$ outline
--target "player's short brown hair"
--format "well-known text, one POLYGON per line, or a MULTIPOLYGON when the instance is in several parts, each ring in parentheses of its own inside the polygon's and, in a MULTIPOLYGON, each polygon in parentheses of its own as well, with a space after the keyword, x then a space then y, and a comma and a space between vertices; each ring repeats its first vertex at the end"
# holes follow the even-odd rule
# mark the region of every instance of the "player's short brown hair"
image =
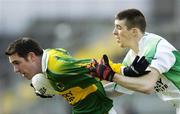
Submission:
POLYGON ((10 43, 5 52, 5 54, 9 56, 14 54, 16 53, 21 57, 26 58, 29 52, 33 52, 38 56, 43 54, 43 50, 39 45, 37 42, 30 38, 26 37, 21 37, 23 38, 20 38, 11 43, 10 43))
POLYGON ((142 33, 144 33, 146 28, 146 21, 144 15, 139 10, 135 9, 128 9, 126 10, 125 10, 121 12, 120 12, 116 15, 115 19, 122 20, 126 19, 124 20, 126 20, 126 25, 128 29, 130 29, 134 27, 136 27, 140 29, 142 33))

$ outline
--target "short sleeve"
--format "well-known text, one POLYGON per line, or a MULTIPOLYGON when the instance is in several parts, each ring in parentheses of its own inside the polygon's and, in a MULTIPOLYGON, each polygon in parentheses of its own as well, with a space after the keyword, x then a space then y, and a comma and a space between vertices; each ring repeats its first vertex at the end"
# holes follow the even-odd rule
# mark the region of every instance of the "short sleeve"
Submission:
POLYGON ((158 45, 157 48, 155 55, 151 63, 150 67, 156 68, 160 73, 161 74, 169 71, 170 68, 174 65, 176 60, 174 54, 173 55, 172 51, 176 50, 170 43, 165 40, 161 40, 158 45))

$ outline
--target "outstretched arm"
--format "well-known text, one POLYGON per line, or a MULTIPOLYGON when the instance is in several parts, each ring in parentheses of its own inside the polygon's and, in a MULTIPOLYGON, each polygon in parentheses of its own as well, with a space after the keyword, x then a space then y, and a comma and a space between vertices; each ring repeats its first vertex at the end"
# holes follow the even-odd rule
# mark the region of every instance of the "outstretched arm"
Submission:
POLYGON ((116 73, 113 78, 113 82, 114 82, 126 88, 136 91, 148 94, 152 92, 155 85, 159 78, 160 73, 154 68, 150 68, 151 70, 151 72, 140 77, 131 77, 123 76, 119 74, 116 73))
MULTIPOLYGON (((126 75, 124 76, 134 77, 138 77, 149 73, 151 71, 146 71, 147 67, 149 66, 149 62, 146 60, 144 56, 140 58, 141 57, 137 56, 136 57, 133 62, 130 66, 121 66, 117 69, 121 70, 121 74, 126 75)), ((95 65, 90 67, 89 66, 89 70, 92 72, 96 73, 96 77, 100 77, 98 78, 109 81, 112 81, 113 78, 115 73, 118 73, 114 71, 109 63, 109 59, 108 59, 107 55, 103 55, 103 61, 105 62, 99 62, 99 63, 95 60, 93 64, 95 65)))

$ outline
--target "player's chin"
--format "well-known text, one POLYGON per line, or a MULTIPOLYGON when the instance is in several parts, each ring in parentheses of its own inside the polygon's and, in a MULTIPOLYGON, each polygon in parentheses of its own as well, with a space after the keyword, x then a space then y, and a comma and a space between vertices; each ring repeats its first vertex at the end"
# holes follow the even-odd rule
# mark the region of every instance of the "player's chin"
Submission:
POLYGON ((117 41, 118 45, 122 48, 124 47, 122 43, 119 41, 117 41))
POLYGON ((25 79, 31 80, 32 78, 33 77, 27 74, 22 74, 22 77, 27 78, 25 79))
POLYGON ((118 40, 116 40, 117 44, 121 44, 122 43, 118 40))
POLYGON ((121 44, 120 46, 121 48, 125 48, 127 47, 121 44))

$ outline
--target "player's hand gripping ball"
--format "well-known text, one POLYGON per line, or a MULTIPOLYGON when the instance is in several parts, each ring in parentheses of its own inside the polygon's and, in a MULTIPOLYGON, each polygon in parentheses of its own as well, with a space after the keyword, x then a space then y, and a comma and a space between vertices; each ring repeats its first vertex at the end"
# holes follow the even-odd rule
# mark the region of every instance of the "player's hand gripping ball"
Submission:
POLYGON ((41 73, 36 74, 35 76, 33 76, 31 85, 34 89, 37 96, 39 96, 43 98, 50 98, 56 94, 58 94, 58 90, 57 92, 52 86, 49 79, 47 79, 45 75, 41 73))

